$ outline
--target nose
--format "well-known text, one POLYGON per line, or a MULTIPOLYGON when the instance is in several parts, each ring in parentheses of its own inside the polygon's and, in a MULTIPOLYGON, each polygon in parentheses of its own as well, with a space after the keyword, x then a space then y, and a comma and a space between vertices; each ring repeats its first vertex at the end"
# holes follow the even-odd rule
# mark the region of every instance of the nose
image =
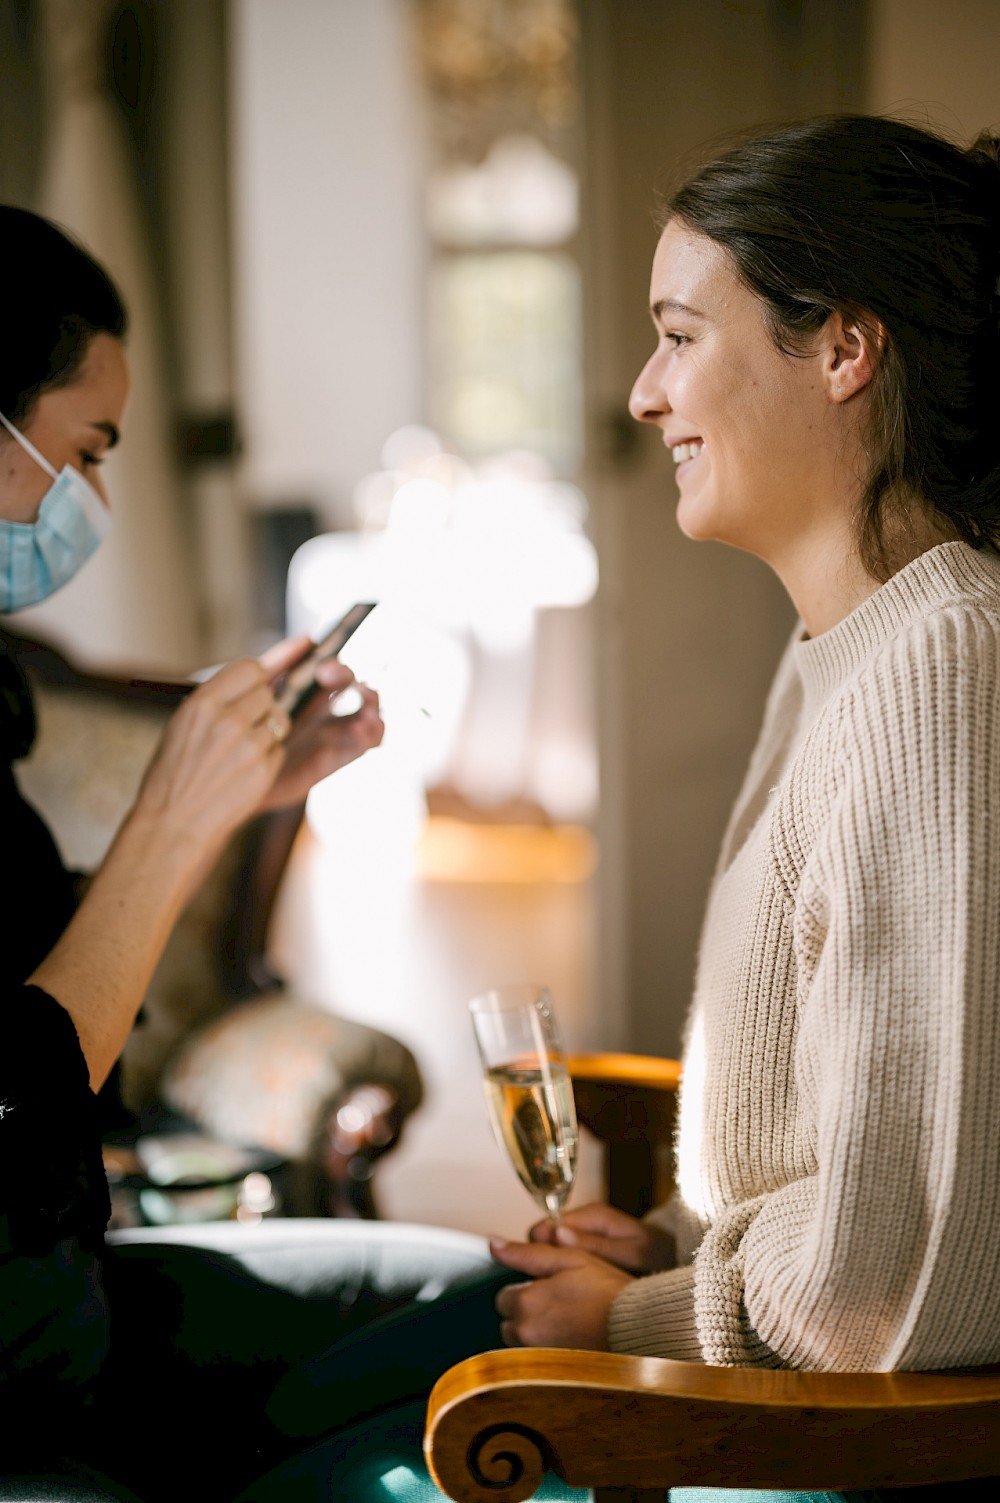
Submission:
POLYGON ((669 411, 669 405, 657 376, 657 352, 654 352, 640 372, 633 386, 629 401, 629 411, 636 421, 656 423, 669 411))

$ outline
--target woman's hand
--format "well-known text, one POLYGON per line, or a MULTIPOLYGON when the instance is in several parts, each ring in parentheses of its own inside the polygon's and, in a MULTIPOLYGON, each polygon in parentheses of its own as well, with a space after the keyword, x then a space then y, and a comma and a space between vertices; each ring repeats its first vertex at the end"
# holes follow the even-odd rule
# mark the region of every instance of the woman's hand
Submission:
POLYGON ((212 851, 263 804, 282 768, 290 725, 287 715, 276 706, 268 669, 256 659, 240 659, 225 666, 191 693, 172 716, 142 782, 132 816, 142 822, 152 819, 179 845, 190 849, 197 856, 212 851))
POLYGON ((120 1054, 168 936, 197 879, 238 826, 258 809, 281 769, 289 718, 277 709, 266 669, 254 658, 228 664, 190 694, 172 716, 143 779, 138 796, 67 928, 30 978, 60 1002, 73 1020, 96 1090, 120 1054))
POLYGON ((529 1232, 529 1241, 554 1246, 579 1248, 631 1273, 646 1273, 666 1270, 675 1266, 675 1249, 673 1239, 667 1232, 651 1223, 639 1220, 610 1206, 594 1203, 566 1213, 558 1224, 549 1218, 534 1225, 529 1232))
POLYGON ((356 684, 352 670, 332 659, 318 667, 317 677, 322 689, 294 722, 276 704, 272 685, 313 645, 306 636, 279 643, 260 659, 244 659, 228 664, 192 692, 172 717, 142 784, 137 804, 137 814, 164 818, 178 837, 190 836, 200 848, 211 852, 244 821, 262 810, 302 803, 313 784, 380 743, 384 729, 375 691, 356 684), (352 716, 336 717, 330 713, 330 698, 356 686, 362 707, 352 716))
MULTIPOLYGON (((301 803, 314 784, 380 744, 384 733, 377 692, 357 682, 351 669, 334 658, 319 665, 316 675, 320 690, 291 724, 284 750, 284 762, 264 801, 264 808, 280 808, 301 803), (355 713, 339 716, 331 713, 331 701, 348 689, 355 689, 361 701, 355 713)), ((297 637, 278 644, 259 659, 272 684, 297 663, 313 645, 308 637, 297 637)))
POLYGON ((332 661, 317 671, 325 693, 292 724, 276 702, 272 684, 310 648, 305 637, 273 649, 263 660, 245 659, 228 664, 191 692, 173 715, 146 772, 134 804, 64 934, 29 978, 56 998, 72 1016, 89 1067, 92 1085, 97 1089, 120 1054, 170 931, 192 891, 238 826, 263 809, 301 802, 313 783, 380 742, 383 729, 375 693, 359 686, 363 706, 354 716, 337 719, 328 713, 329 696, 353 684, 351 671, 332 661))
POLYGON ((497 1296, 494 1304, 501 1319, 501 1339, 507 1346, 547 1346, 597 1350, 607 1350, 609 1311, 619 1293, 633 1281, 630 1274, 583 1250, 531 1243, 511 1243, 495 1238, 489 1243, 495 1260, 530 1276, 532 1282, 506 1285, 497 1296))

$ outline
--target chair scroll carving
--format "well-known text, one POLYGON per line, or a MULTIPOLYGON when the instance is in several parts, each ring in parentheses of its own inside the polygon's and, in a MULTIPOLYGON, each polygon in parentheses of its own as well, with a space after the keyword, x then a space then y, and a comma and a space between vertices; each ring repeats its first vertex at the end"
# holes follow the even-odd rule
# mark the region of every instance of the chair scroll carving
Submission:
POLYGON ((528 1496, 537 1489, 547 1464, 541 1437, 527 1426, 505 1423, 498 1423, 476 1432, 465 1457, 469 1475, 482 1490, 483 1496, 495 1498, 502 1493, 506 1498, 515 1487, 519 1496, 528 1496))

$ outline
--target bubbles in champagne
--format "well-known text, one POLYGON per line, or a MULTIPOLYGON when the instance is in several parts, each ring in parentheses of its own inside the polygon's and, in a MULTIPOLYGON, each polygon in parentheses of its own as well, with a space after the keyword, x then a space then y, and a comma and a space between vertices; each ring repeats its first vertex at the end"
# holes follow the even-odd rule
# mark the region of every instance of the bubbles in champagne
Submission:
POLYGON ((504 1066, 490 1070, 485 1077, 485 1087, 496 1138, 509 1156, 524 1186, 555 1216, 572 1187, 576 1169, 578 1135, 571 1081, 563 1065, 554 1063, 543 1072, 539 1067, 504 1066))

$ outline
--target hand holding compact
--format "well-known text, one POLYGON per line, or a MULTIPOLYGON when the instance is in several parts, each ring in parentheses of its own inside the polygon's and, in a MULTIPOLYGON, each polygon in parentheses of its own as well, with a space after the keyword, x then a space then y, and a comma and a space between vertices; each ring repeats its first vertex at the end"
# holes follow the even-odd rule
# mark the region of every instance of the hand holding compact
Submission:
POLYGON ((273 689, 312 648, 311 640, 304 636, 281 642, 257 659, 244 659, 225 665, 191 693, 172 718, 142 784, 136 808, 140 814, 164 819, 179 838, 189 837, 208 850, 259 811, 302 803, 312 785, 380 743, 384 731, 375 690, 356 683, 351 669, 331 658, 315 669, 319 690, 294 721, 278 703, 273 689), (332 714, 331 703, 348 690, 355 690, 361 706, 349 716, 332 714))
POLYGON ((143 780, 133 813, 141 818, 161 823, 175 841, 191 847, 195 853, 211 849, 260 808, 283 767, 289 719, 276 705, 271 687, 272 669, 256 659, 240 659, 225 666, 191 693, 171 718, 143 780))
MULTIPOLYGON (((263 808, 279 808, 301 803, 313 785, 380 744, 384 733, 377 691, 357 682, 351 669, 333 657, 317 665, 314 676, 320 691, 313 695, 294 719, 275 709, 288 731, 279 773, 264 799, 263 808), (357 708, 342 714, 341 706, 356 698, 357 708)), ((308 637, 297 637, 278 644, 263 655, 260 661, 273 684, 280 682, 290 669, 309 653, 313 644, 308 637)))
POLYGON ((137 798, 66 931, 30 978, 60 1001, 73 1018, 96 1090, 120 1053, 172 925, 202 875, 240 825, 263 809, 302 802, 313 783, 380 742, 383 728, 374 691, 358 686, 363 706, 353 715, 341 719, 329 714, 329 697, 354 684, 350 670, 332 660, 316 670, 323 689, 294 722, 275 700, 274 685, 312 647, 308 637, 279 644, 261 659, 242 659, 224 666, 191 692, 172 717, 142 781, 137 798))

